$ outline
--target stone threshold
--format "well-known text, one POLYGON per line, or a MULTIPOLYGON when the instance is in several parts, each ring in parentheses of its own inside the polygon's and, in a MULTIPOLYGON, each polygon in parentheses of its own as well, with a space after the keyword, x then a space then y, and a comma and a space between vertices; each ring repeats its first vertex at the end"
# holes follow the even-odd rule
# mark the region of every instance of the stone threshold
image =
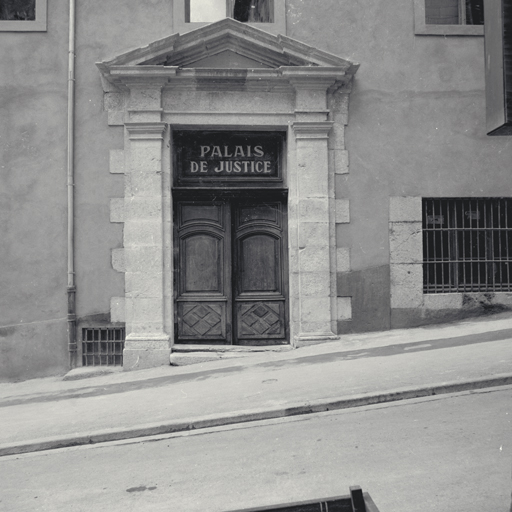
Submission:
POLYGON ((170 364, 173 366, 183 366, 211 361, 215 361, 224 359, 241 358, 253 355, 257 353, 284 352, 293 350, 292 345, 247 346, 225 345, 206 345, 181 344, 172 346, 172 351, 170 357, 170 364))
POLYGON ((276 345, 252 346, 230 345, 187 344, 186 344, 176 344, 172 346, 172 353, 178 352, 180 353, 191 352, 247 352, 251 353, 258 352, 281 352, 288 351, 293 349, 290 344, 276 345))

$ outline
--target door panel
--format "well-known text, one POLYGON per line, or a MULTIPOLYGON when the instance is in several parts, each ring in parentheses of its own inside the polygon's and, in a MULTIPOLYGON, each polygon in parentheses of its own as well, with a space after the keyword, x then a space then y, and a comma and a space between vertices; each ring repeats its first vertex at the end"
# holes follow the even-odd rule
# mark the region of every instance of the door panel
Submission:
POLYGON ((240 293, 249 292, 261 292, 278 291, 279 285, 280 262, 279 245, 280 240, 264 233, 250 235, 239 241, 240 260, 240 265, 242 270, 239 289, 240 293))
POLYGON ((183 256, 183 275, 184 292, 221 292, 223 252, 222 247, 223 240, 209 234, 201 233, 202 234, 192 235, 182 240, 181 249, 183 256))
POLYGON ((241 301, 237 303, 237 324, 238 330, 237 335, 239 340, 258 340, 261 342, 285 337, 284 308, 284 301, 278 302, 243 302, 241 301))
POLYGON ((225 203, 219 202, 180 202, 177 208, 175 243, 177 249, 176 266, 176 284, 177 342, 231 343, 231 292, 230 257, 230 230, 229 213, 225 203))
POLYGON ((280 201, 270 202, 227 199, 222 201, 182 201, 177 203, 175 225, 175 244, 177 343, 231 343, 252 345, 286 343, 287 339, 286 268, 286 231, 285 207, 280 201))
POLYGON ((235 319, 237 344, 265 344, 285 342, 287 318, 286 299, 284 292, 286 288, 284 278, 286 271, 284 267, 285 241, 285 221, 283 204, 278 202, 261 204, 240 204, 233 207, 234 223, 234 271, 238 277, 234 287, 235 319))
POLYGON ((179 335, 184 339, 193 340, 206 338, 210 340, 226 339, 226 303, 199 301, 178 302, 178 316, 180 319, 179 335))

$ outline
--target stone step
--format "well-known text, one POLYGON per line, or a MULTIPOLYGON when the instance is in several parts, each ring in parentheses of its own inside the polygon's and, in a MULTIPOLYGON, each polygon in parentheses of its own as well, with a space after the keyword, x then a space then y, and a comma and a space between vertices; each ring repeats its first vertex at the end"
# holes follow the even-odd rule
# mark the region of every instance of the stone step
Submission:
POLYGON ((283 352, 292 350, 291 345, 256 346, 246 347, 242 346, 196 345, 184 345, 180 344, 173 347, 170 357, 170 364, 176 366, 182 366, 210 361, 214 361, 226 359, 239 358, 247 357, 258 353, 279 352, 283 352))

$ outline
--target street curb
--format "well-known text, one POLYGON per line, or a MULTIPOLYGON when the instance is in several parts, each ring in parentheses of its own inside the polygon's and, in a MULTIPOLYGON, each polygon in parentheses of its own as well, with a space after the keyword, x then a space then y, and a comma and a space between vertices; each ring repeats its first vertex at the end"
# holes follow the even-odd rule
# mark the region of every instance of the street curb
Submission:
POLYGON ((378 404, 450 393, 503 386, 512 384, 512 373, 498 375, 494 377, 447 383, 415 388, 401 388, 378 394, 369 393, 340 398, 319 399, 313 402, 290 404, 266 408, 211 415, 201 417, 135 426, 136 427, 106 429, 94 432, 30 440, 31 441, 0 444, 0 457, 55 449, 93 444, 188 431, 255 421, 282 418, 378 404))

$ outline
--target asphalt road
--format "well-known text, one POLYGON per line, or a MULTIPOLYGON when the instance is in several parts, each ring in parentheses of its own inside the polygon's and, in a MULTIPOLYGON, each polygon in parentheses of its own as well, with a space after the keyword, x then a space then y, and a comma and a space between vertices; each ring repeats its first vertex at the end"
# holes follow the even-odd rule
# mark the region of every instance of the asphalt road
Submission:
POLYGON ((347 494, 349 485, 359 485, 370 494, 381 512, 508 512, 510 504, 512 455, 511 441, 512 386, 426 398, 279 420, 274 420, 173 435, 6 457, 0 458, 0 510, 8 512, 27 511, 110 511, 192 511, 213 512, 347 494))

